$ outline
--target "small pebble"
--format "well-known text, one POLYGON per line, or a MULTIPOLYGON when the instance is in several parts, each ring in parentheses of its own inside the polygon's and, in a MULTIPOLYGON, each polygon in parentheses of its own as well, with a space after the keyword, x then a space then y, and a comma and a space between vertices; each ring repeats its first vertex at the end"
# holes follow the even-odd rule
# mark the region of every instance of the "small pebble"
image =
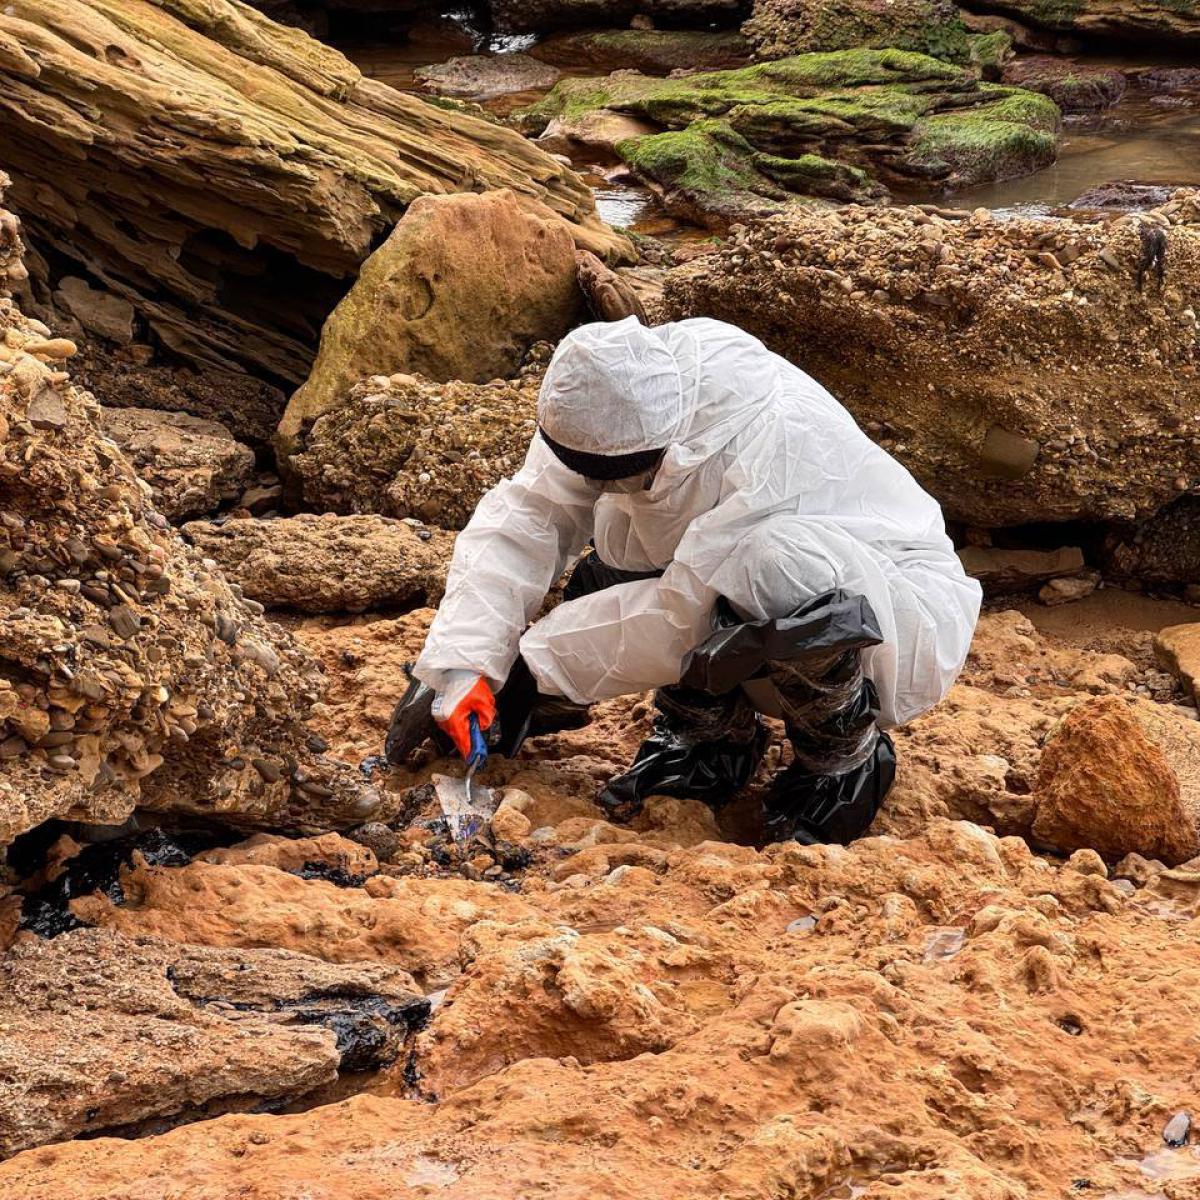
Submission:
POLYGON ((1168 1146, 1181 1147, 1188 1143, 1191 1123, 1190 1113, 1186 1111, 1180 1111, 1169 1120, 1163 1130, 1162 1136, 1164 1141, 1168 1146))

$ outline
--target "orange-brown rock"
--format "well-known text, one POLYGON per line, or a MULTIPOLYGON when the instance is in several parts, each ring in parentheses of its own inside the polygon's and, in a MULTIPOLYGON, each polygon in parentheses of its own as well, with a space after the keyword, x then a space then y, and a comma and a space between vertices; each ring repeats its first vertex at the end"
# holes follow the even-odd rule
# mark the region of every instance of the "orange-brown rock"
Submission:
POLYGON ((1147 738, 1124 700, 1117 697, 1101 697, 1076 705, 1047 739, 1037 777, 1035 798, 1037 809, 1032 829, 1036 839, 1064 851, 1086 846, 1114 859, 1132 851, 1173 865, 1194 856, 1200 848, 1196 827, 1181 801, 1179 781, 1161 750, 1147 738))

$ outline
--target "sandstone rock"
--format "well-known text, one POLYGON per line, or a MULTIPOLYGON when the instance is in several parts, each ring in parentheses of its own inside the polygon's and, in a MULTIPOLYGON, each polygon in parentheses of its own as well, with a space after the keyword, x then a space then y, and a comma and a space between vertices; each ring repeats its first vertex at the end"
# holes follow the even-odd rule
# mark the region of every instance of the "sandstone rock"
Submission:
POLYGON ((129 301, 163 342, 192 360, 220 369, 243 367, 294 386, 306 376, 322 323, 365 258, 419 195, 510 188, 532 208, 547 205, 567 220, 579 244, 604 254, 629 255, 628 245, 598 221, 587 185, 512 130, 438 106, 365 78, 343 55, 235 0, 134 0, 115 9, 103 0, 73 0, 53 6, 20 0, 0 15, 0 158, 14 174, 13 200, 42 245, 82 265, 111 291, 129 301))
POLYGON ((1178 3, 1171 0, 1149 0, 1133 5, 1120 0, 1083 0, 1067 5, 1048 5, 1035 0, 970 0, 970 8, 977 11, 998 12, 1015 17, 1033 27, 1090 37, 1128 39, 1144 42, 1155 42, 1173 47, 1200 39, 1200 14, 1190 2, 1178 3))
POLYGON ((76 276, 65 276, 60 280, 54 296, 55 301, 65 307, 87 331, 121 344, 127 344, 133 340, 134 308, 128 301, 110 292, 93 288, 83 279, 76 276))
POLYGON ((948 0, 801 0, 755 0, 752 13, 742 30, 761 58, 778 58, 797 53, 865 48, 913 51, 955 61, 966 60, 969 50, 967 33, 956 6, 948 0))
POLYGON ((182 530, 204 557, 215 560, 226 577, 240 586, 245 595, 269 608, 286 608, 308 613, 353 612, 437 603, 441 599, 454 537, 441 530, 416 528, 400 521, 380 517, 300 514, 292 517, 269 520, 231 520, 219 525, 195 521, 182 530))
POLYGON ((485 491, 518 469, 536 429, 535 413, 542 368, 533 365, 516 380, 479 384, 456 382, 437 384, 419 376, 397 375, 364 380, 341 394, 339 403, 313 422, 301 451, 289 459, 289 467, 307 506, 340 513, 377 513, 400 518, 412 517, 447 528, 462 528, 485 491))
POLYGON ((555 67, 523 53, 504 53, 495 55, 478 55, 453 58, 443 63, 417 68, 413 75, 428 90, 437 94, 481 101, 512 93, 551 88, 562 73, 555 67))
POLYGON ((275 949, 213 950, 126 938, 102 931, 76 930, 49 941, 33 939, 17 944, 0 963, 0 1156, 82 1134, 131 1129, 152 1118, 164 1125, 245 1105, 247 1096, 282 1102, 334 1080, 342 1063, 355 1070, 369 1036, 379 1040, 376 1062, 394 1058, 408 1021, 415 1024, 428 1008, 404 971, 375 964, 333 965, 275 949))
POLYGON ((645 308, 632 286, 588 251, 576 252, 577 278, 592 315, 598 321, 618 321, 633 314, 642 324, 649 324, 645 308))
POLYGON ((1002 81, 1047 95, 1066 113, 1097 111, 1111 106, 1120 100, 1126 89, 1126 77, 1120 70, 1083 66, 1056 58, 1038 56, 1019 60, 1008 65, 1003 72, 1002 81))
POLYGON ((1200 700, 1200 623, 1175 625, 1162 629, 1155 638, 1154 646, 1156 658, 1164 667, 1172 672, 1193 696, 1200 700))
POLYGON ((1112 859, 1134 852, 1172 864, 1188 860, 1200 849, 1196 826, 1181 803, 1179 781, 1160 750, 1148 740, 1123 699, 1105 696, 1076 706, 1046 741, 1036 785, 1037 814, 1032 827, 1036 839, 1062 850, 1089 847, 1112 859))
POLYGON ((309 379, 293 396, 279 428, 279 446, 285 455, 296 452, 310 423, 339 405, 350 385, 369 374, 418 373, 436 380, 460 379, 479 383, 514 373, 534 341, 559 339, 577 319, 582 299, 575 278, 574 252, 567 226, 548 213, 534 214, 524 210, 513 193, 505 191, 478 196, 430 197, 416 201, 384 245, 365 263, 357 282, 330 317, 322 333, 321 348, 309 379))
POLYGON ((5 675, 0 691, 0 846, 52 817, 119 825, 137 806, 198 812, 251 826, 292 822, 304 829, 359 823, 379 810, 379 796, 349 767, 311 751, 303 717, 320 692, 321 680, 313 660, 284 631, 263 621, 219 574, 212 573, 174 536, 120 449, 99 434, 100 411, 93 398, 19 348, 30 339, 30 327, 14 306, 0 312, 5 362, 0 363, 0 638, 5 675), (40 430, 24 420, 31 393, 53 395, 67 417, 64 427, 40 430), (280 763, 277 780, 269 783, 248 766, 250 756, 280 763))
POLYGON ((520 114, 525 129, 561 144, 565 139, 598 140, 588 123, 604 112, 649 123, 659 131, 643 136, 631 132, 610 147, 656 191, 668 211, 714 228, 777 211, 799 195, 843 200, 880 197, 885 185, 935 180, 946 190, 1026 173, 1048 165, 1056 158, 1060 114, 1052 102, 1031 92, 980 82, 974 72, 922 54, 890 49, 854 50, 798 55, 735 70, 660 79, 619 71, 603 79, 563 79, 545 98, 520 114))
POLYGON ((1158 213, 1169 223, 1170 278, 1161 292, 1152 282, 1139 294, 1135 278, 1142 253, 1139 220, 995 220, 985 211, 953 220, 915 208, 796 212, 741 232, 727 246, 670 272, 664 293, 670 318, 710 316, 736 323, 819 379, 942 502, 950 517, 984 527, 1071 519, 1132 520, 1150 515, 1180 495, 1180 482, 1200 474, 1194 419, 1200 412, 1196 320, 1185 298, 1200 275, 1200 232, 1185 214, 1186 191, 1158 213), (997 458, 997 429, 1026 453, 997 458))
POLYGON ((230 847, 221 847, 198 854, 195 860, 224 866, 247 864, 266 865, 306 877, 329 877, 335 873, 358 882, 379 872, 379 864, 372 850, 333 832, 306 838, 291 838, 270 834, 260 833, 230 847))
POLYGON ((1100 576, 1097 571, 1074 576, 1053 578, 1038 590, 1038 597, 1041 602, 1050 606, 1074 602, 1092 594, 1099 584, 1100 576))
POLYGON ((155 507, 170 519, 178 520, 215 511, 222 504, 237 499, 253 473, 256 457, 251 449, 237 441, 223 425, 183 413, 136 409, 101 409, 101 428, 121 449, 141 476, 151 486, 155 507))
POLYGON ((595 73, 626 69, 662 74, 675 70, 710 70, 744 65, 751 55, 751 45, 738 32, 728 30, 666 29, 613 29, 596 32, 563 34, 547 38, 531 48, 530 53, 536 57, 544 57, 556 64, 589 68, 595 73))
POLYGON ((723 21, 727 23, 737 14, 738 4, 733 0, 488 0, 495 25, 502 30, 544 32, 550 29, 584 26, 600 27, 628 21, 642 15, 676 24, 704 25, 723 21))
POLYGON ((958 552, 965 571, 980 581, 986 591, 1013 591, 1033 588, 1050 579, 1074 574, 1084 567, 1083 551, 1076 547, 1064 547, 1054 551, 1008 549, 968 546, 958 552))

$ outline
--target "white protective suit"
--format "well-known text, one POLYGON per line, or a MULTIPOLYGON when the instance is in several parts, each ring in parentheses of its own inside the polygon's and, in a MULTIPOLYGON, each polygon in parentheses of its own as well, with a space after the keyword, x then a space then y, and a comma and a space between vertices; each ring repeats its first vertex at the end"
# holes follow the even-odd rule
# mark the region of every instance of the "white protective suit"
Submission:
POLYGON ((965 574, 944 529, 940 508, 901 465, 868 439, 841 405, 813 379, 738 328, 711 319, 694 319, 647 329, 634 319, 584 326, 564 339, 549 366, 539 400, 539 423, 554 440, 573 449, 611 455, 668 447, 649 490, 613 495, 562 464, 538 434, 519 473, 488 492, 456 544, 446 593, 414 671, 418 679, 439 690, 453 671, 472 670, 500 687, 520 650, 542 692, 584 703, 679 682, 691 652, 712 632, 715 603, 723 595, 747 620, 786 616, 806 600, 837 588, 867 596, 885 639, 864 653, 864 668, 879 692, 882 725, 903 723, 940 701, 964 663, 979 609, 981 588, 965 574), (604 563, 631 570, 665 569, 661 577, 621 584, 560 605, 526 631, 527 624, 566 565, 591 540, 604 563))

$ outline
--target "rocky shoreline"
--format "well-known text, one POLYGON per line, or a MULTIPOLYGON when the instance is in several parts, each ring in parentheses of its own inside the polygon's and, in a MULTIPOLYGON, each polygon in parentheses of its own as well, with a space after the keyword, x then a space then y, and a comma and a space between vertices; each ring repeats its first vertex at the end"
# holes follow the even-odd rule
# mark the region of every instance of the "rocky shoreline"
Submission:
POLYGON ((1200 71, 1165 56, 1200 43, 1200 12, 1191 2, 810 0, 494 0, 461 21, 410 3, 139 0, 15 0, 0 16, 0 423, 0 1191, 15 1200, 333 1200, 348 1196, 822 1198, 1184 1197, 1200 1178, 1190 1140, 1200 874, 1200 558, 1200 178, 1109 180, 1070 206, 1000 213, 955 199, 957 189, 1041 172, 1131 98, 1172 115, 1200 106, 1200 71), (962 558, 988 597, 965 672, 943 704, 895 733, 901 773, 868 836, 849 846, 764 845, 760 800, 787 753, 775 724, 762 771, 726 809, 654 796, 632 825, 611 824, 594 799, 651 728, 646 696, 595 704, 587 722, 487 766, 501 803, 489 828, 456 845, 429 780, 462 769, 427 744, 399 769, 380 758, 389 718, 443 591, 454 539, 487 489, 517 469, 534 430, 537 390, 555 343, 579 321, 630 316, 652 323, 708 315, 738 324, 822 381, 943 505, 962 558), (606 225, 592 195, 598 185, 648 188, 661 210, 632 230, 606 225), (372 78, 338 47, 357 37, 397 48, 408 90, 372 78), (1147 57, 1106 61, 1126 41, 1147 57))

